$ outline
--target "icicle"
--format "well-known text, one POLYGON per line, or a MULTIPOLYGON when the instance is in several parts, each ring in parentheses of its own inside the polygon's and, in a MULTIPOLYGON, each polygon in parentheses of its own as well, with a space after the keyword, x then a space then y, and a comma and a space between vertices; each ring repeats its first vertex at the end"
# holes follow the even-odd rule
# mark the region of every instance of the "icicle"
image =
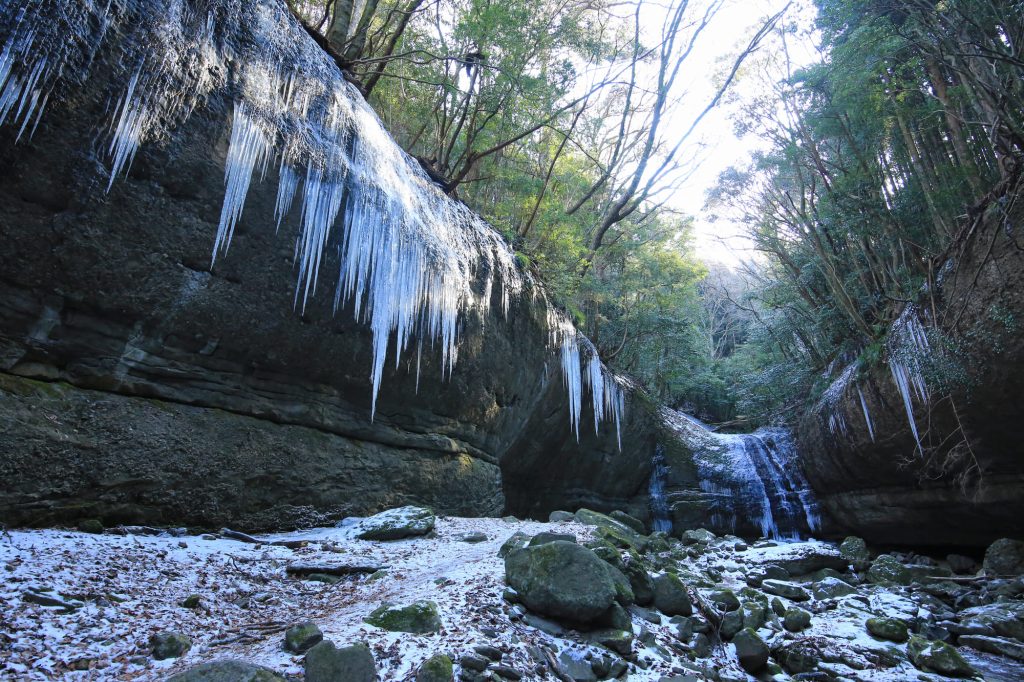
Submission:
POLYGON ((865 420, 872 442, 875 442, 875 437, 872 422, 866 402, 860 387, 858 385, 857 390, 860 402, 865 420))
MULTIPOLYGON (((234 229, 241 214, 254 169, 265 160, 271 149, 265 135, 248 114, 245 104, 240 102, 235 104, 231 135, 225 166, 225 195, 211 259, 211 266, 215 261, 218 253, 226 253, 229 248, 234 229)), ((132 81, 126 101, 130 99, 136 78, 132 81)))
POLYGON ((149 115, 146 109, 134 96, 144 64, 140 61, 129 82, 127 90, 119 102, 115 115, 117 122, 111 141, 109 151, 113 158, 109 180, 106 190, 108 194, 115 179, 124 168, 126 173, 132 162, 140 144, 144 124, 149 115))
POLYGON ((906 370, 900 362, 894 358, 890 358, 889 365, 893 377, 902 398, 909 424, 919 452, 923 452, 914 416, 909 383, 906 370))

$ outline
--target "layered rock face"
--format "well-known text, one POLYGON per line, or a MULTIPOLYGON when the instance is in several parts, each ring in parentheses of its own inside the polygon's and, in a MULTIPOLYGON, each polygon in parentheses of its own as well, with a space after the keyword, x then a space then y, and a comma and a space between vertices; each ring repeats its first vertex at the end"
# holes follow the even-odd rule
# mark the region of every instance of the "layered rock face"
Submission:
MULTIPOLYGON (((224 83, 196 95, 193 108, 140 148, 127 176, 107 186, 112 103, 125 87, 125 56, 139 53, 139 32, 107 31, 91 57, 88 79, 57 84, 32 139, 16 141, 19 126, 0 127, 0 239, 0 431, 0 518, 10 525, 51 523, 96 516, 108 522, 227 524, 256 529, 310 522, 324 515, 357 514, 413 502, 464 515, 520 513, 574 505, 644 509, 653 441, 649 410, 630 399, 621 426, 622 452, 611 420, 595 435, 585 399, 579 443, 571 429, 559 361, 550 347, 545 304, 527 291, 504 315, 498 285, 491 291, 481 270, 477 295, 494 297, 495 304, 460 317, 458 360, 449 378, 437 348, 410 349, 396 362, 392 343, 371 421, 372 336, 347 307, 332 312, 334 275, 322 275, 321 290, 298 312, 293 254, 301 213, 294 209, 275 235, 276 173, 272 165, 261 183, 258 168, 227 254, 210 263, 222 202, 237 77, 254 62, 247 49, 271 59, 275 46, 286 45, 300 64, 313 64, 321 74, 334 68, 279 2, 264 1, 208 3, 217 51, 199 76, 224 83)), ((181 19, 157 0, 137 0, 114 22, 155 15, 181 19)), ((321 273, 338 273, 337 247, 328 245, 321 273)))
POLYGON ((947 267, 940 274, 934 308, 929 302, 913 314, 926 323, 937 318, 940 335, 928 331, 929 345, 920 351, 928 399, 924 401, 911 384, 908 392, 918 436, 912 432, 904 398, 889 367, 850 368, 828 393, 824 405, 802 418, 798 431, 803 465, 825 509, 839 522, 874 541, 907 544, 982 546, 1003 535, 1019 535, 1024 507, 1024 460, 1020 458, 1021 410, 1019 398, 1024 387, 1024 338, 1020 326, 1024 316, 1024 252, 1014 228, 1021 221, 1020 209, 1007 214, 998 201, 977 218, 973 228, 954 244, 947 267))

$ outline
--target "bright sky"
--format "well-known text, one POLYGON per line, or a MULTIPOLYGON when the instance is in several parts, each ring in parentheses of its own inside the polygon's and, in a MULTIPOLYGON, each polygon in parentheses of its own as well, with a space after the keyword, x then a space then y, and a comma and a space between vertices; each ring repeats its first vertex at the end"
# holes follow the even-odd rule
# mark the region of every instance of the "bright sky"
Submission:
MULTIPOLYGON (((715 261, 730 265, 753 257, 749 242, 739 234, 741 228, 722 219, 712 224, 704 210, 705 194, 714 184, 720 172, 733 165, 745 165, 750 153, 760 145, 757 139, 739 139, 734 134, 729 107, 723 106, 711 111, 700 126, 701 138, 707 146, 701 168, 680 189, 670 203, 675 208, 696 218, 695 243, 698 256, 707 261, 715 261)), ((687 84, 693 106, 683 105, 681 120, 688 122, 702 110, 712 94, 711 78, 727 67, 721 60, 735 54, 748 42, 763 18, 773 15, 786 5, 786 0, 728 0, 705 34, 693 55, 687 84)), ((801 25, 809 25, 814 15, 810 2, 797 0, 789 10, 788 17, 799 18, 801 25)), ((807 63, 814 59, 813 46, 808 43, 793 53, 795 61, 807 63)), ((736 83, 740 96, 755 92, 762 85, 749 78, 736 83)), ((772 49, 769 44, 761 49, 772 49)))

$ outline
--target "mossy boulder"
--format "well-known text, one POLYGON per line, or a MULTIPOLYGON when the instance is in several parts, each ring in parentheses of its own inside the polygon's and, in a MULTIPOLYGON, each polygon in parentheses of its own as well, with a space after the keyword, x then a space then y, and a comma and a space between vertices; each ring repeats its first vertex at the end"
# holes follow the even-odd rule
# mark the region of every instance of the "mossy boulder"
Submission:
POLYGON ((839 547, 840 556, 849 562, 855 570, 863 570, 870 565, 870 554, 866 542, 861 538, 854 536, 850 536, 845 538, 839 547))
POLYGON ((653 579, 654 591, 654 607, 666 615, 671 616, 691 616, 693 612, 692 603, 685 585, 674 573, 663 573, 653 579))
POLYGON ((331 641, 322 641, 310 649, 304 659, 305 682, 337 682, 341 680, 348 682, 376 682, 378 675, 372 652, 366 644, 357 644, 339 649, 331 641))
POLYGON ((878 556, 872 563, 867 574, 867 578, 870 582, 881 585, 909 585, 912 581, 912 576, 909 570, 893 556, 886 554, 878 556))
POLYGON ((384 603, 368 615, 364 620, 367 624, 392 632, 404 632, 418 634, 425 634, 437 632, 442 626, 436 602, 424 600, 419 600, 407 606, 399 606, 389 603, 384 603))
POLYGON ((795 601, 806 601, 810 599, 810 594, 801 586, 791 582, 779 580, 766 579, 762 583, 762 590, 766 593, 795 601))
POLYGON ((610 512, 609 517, 625 525, 640 534, 645 534, 646 530, 643 522, 640 520, 620 510, 617 510, 610 512))
POLYGON ((545 531, 537 534, 530 539, 527 546, 535 546, 557 541, 576 543, 577 539, 575 535, 567 533, 558 533, 545 531))
POLYGON ((181 657, 191 648, 192 642, 190 638, 182 633, 171 631, 157 632, 151 636, 150 641, 151 652, 154 658, 158 660, 181 657))
POLYGON ((285 632, 284 645, 286 650, 296 653, 302 653, 310 649, 323 640, 323 635, 318 626, 311 622, 305 622, 296 625, 290 628, 285 632))
POLYGON ((988 547, 984 555, 983 566, 986 572, 1001 575, 1024 575, 1024 541, 1003 538, 995 541, 988 547))
POLYGON ((954 647, 943 642, 928 640, 918 636, 912 636, 907 645, 907 654, 914 666, 926 672, 932 672, 951 677, 972 677, 976 675, 975 670, 968 664, 954 647))
POLYGON ((865 623, 866 628, 870 634, 878 638, 899 643, 906 642, 909 638, 909 634, 908 627, 902 622, 896 619, 875 617, 877 618, 869 618, 865 623))
POLYGON ((451 682, 454 678, 452 659, 446 655, 439 654, 429 658, 420 665, 416 675, 415 682, 451 682))
POLYGON ((654 598, 654 585, 645 563, 636 553, 630 551, 621 562, 621 570, 628 580, 632 589, 636 603, 645 606, 651 604, 654 598))
POLYGON ((104 525, 99 519, 84 519, 79 522, 77 526, 78 530, 81 532, 93 534, 100 534, 104 533, 104 525))
POLYGON ((750 627, 742 630, 733 637, 732 642, 735 647, 737 658, 741 667, 750 674, 756 674, 765 667, 769 659, 769 648, 761 638, 750 627))
POLYGON ((588 549, 574 543, 558 541, 512 551, 505 559, 506 582, 517 592, 522 603, 537 613, 580 623, 591 622, 606 612, 622 591, 621 582, 628 584, 628 580, 619 572, 588 549))
POLYGON ((432 510, 423 507, 407 506, 399 508, 388 510, 362 520, 358 525, 356 536, 361 539, 387 541, 425 535, 434 529, 436 518, 432 510))
POLYGON ((503 543, 499 549, 498 554, 498 558, 504 558, 513 550, 525 548, 531 542, 531 537, 527 534, 521 531, 516 531, 503 543))
POLYGON ((681 535, 681 539, 683 543, 688 545, 693 544, 708 544, 714 541, 717 536, 709 530, 698 528, 684 531, 681 535))
POLYGON ((167 678, 167 682, 285 682, 285 678, 270 670, 247 662, 236 660, 222 660, 201 664, 167 678))
POLYGON ((810 612, 796 607, 788 608, 783 617, 783 624, 785 629, 790 632, 796 633, 801 631, 810 626, 811 618, 810 612))

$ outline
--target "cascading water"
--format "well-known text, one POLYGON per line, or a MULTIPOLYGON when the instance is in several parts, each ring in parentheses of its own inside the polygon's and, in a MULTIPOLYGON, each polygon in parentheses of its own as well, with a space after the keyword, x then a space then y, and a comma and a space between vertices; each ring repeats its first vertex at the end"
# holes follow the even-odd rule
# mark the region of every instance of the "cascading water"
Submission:
POLYGON ((671 533, 673 525, 670 515, 670 510, 665 490, 665 483, 667 475, 667 466, 665 461, 663 447, 659 444, 655 450, 651 475, 648 489, 650 501, 650 508, 653 530, 667 533, 671 533))
POLYGON ((707 429, 703 424, 683 413, 666 409, 662 412, 666 423, 692 450, 698 474, 702 500, 710 507, 709 524, 718 530, 742 534, 756 533, 775 539, 793 539, 818 531, 821 525, 818 507, 812 492, 797 463, 794 443, 788 431, 780 428, 765 428, 750 434, 718 434, 707 429))
MULTIPOLYGON (((96 120, 97 131, 107 128, 109 174, 102 180, 108 192, 127 173, 140 146, 169 137, 207 100, 225 94, 233 106, 226 159, 224 202, 212 248, 212 262, 227 255, 250 190, 277 169, 276 199, 272 219, 280 229, 295 203, 300 211, 295 249, 295 306, 301 310, 315 293, 325 261, 336 254, 341 266, 335 279, 334 310, 349 312, 371 329, 373 349, 369 371, 372 418, 392 338, 395 364, 414 344, 418 358, 424 341, 440 350, 442 372, 450 374, 456 361, 462 319, 467 313, 488 311, 495 284, 502 312, 529 288, 537 294, 501 236, 463 204, 450 199, 390 137, 376 114, 324 51, 315 46, 281 2, 220 0, 198 3, 176 0, 7 0, 0 3, 0 124, 14 123, 19 141, 30 140, 45 112, 89 83, 107 83, 107 120, 96 120)), ((606 419, 614 421, 618 438, 624 406, 623 382, 603 365, 593 345, 578 332, 568 317, 547 305, 551 345, 558 350, 569 401, 569 419, 578 439, 585 386, 589 387, 595 431, 606 419)))

